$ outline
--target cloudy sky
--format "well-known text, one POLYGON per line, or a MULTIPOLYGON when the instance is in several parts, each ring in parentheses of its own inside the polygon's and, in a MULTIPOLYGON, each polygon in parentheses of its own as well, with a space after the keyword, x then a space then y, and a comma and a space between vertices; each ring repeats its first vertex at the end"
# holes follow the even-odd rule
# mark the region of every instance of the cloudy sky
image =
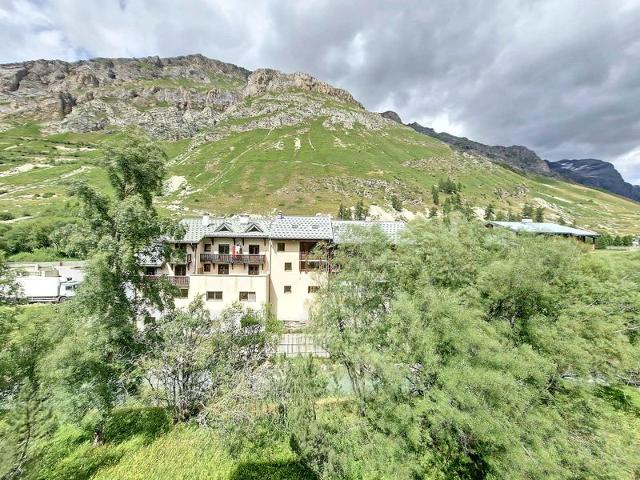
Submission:
POLYGON ((240 0, 0 0, 0 63, 39 58, 79 59, 93 57, 171 56, 196 52, 248 68, 271 67, 286 71, 305 71, 351 91, 369 110, 395 109, 406 122, 412 121, 491 144, 524 144, 536 150, 544 159, 597 158, 612 161, 628 180, 640 185, 640 0, 390 0, 386 1, 364 0, 262 0, 253 2, 240 0))

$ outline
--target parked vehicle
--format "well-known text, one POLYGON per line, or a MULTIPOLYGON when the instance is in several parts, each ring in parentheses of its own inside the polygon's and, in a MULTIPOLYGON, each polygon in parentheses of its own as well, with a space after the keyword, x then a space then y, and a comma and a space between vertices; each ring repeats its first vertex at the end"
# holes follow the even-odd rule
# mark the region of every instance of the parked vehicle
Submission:
POLYGON ((29 303, 58 303, 66 300, 74 296, 79 281, 74 280, 70 277, 23 276, 16 279, 21 288, 20 297, 24 299, 29 303))

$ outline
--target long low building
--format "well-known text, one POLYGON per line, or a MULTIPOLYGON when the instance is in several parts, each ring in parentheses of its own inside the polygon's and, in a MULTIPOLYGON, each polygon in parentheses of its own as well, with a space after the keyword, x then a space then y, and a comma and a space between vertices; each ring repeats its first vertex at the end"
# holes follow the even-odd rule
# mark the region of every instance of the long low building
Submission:
POLYGON ((165 263, 150 258, 145 262, 147 275, 158 278, 164 276, 180 289, 180 296, 176 301, 177 306, 184 306, 201 294, 210 312, 215 315, 236 301, 258 308, 268 304, 279 321, 294 325, 307 322, 314 295, 326 275, 328 264, 326 256, 318 254, 315 249, 320 243, 335 244, 346 240, 351 227, 380 228, 393 241, 405 227, 405 222, 349 221, 334 220, 324 216, 278 216, 266 218, 255 218, 245 215, 228 218, 215 218, 205 215, 200 218, 184 219, 182 223, 186 231, 183 238, 172 241, 177 252, 173 260, 165 263))
POLYGON ((598 233, 588 230, 559 224, 544 222, 534 222, 524 218, 522 221, 491 221, 486 224, 489 228, 498 227, 507 228, 518 233, 526 233, 542 235, 573 237, 585 242, 589 241, 594 242, 596 238, 600 236, 598 233))

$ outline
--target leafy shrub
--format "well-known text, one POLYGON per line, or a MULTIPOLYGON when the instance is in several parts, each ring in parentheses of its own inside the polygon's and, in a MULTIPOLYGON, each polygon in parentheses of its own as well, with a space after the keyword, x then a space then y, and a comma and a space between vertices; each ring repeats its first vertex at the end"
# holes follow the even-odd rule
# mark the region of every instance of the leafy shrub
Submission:
POLYGON ((170 430, 172 422, 170 417, 164 409, 157 407, 139 408, 132 407, 118 409, 113 412, 105 424, 104 433, 105 440, 109 442, 121 442, 129 439, 137 435, 143 435, 149 438, 154 438, 170 430))
POLYGON ((6 211, 4 212, 0 212, 0 220, 4 221, 13 219, 16 217, 11 213, 6 211))

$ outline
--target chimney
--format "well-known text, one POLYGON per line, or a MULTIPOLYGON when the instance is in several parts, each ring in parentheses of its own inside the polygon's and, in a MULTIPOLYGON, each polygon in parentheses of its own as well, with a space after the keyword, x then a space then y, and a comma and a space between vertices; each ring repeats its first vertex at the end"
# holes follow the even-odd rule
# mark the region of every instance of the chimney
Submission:
POLYGON ((241 225, 245 225, 249 223, 249 215, 247 214, 240 214, 239 217, 239 222, 241 225))
POLYGON ((284 216, 282 212, 280 210, 277 214, 277 218, 280 219, 284 218, 284 216))
POLYGON ((206 227, 208 226, 210 222, 210 218, 208 213, 205 213, 202 218, 202 224, 205 228, 206 227))
POLYGON ((523 218, 521 221, 521 223, 533 223, 533 220, 530 218, 523 218))

